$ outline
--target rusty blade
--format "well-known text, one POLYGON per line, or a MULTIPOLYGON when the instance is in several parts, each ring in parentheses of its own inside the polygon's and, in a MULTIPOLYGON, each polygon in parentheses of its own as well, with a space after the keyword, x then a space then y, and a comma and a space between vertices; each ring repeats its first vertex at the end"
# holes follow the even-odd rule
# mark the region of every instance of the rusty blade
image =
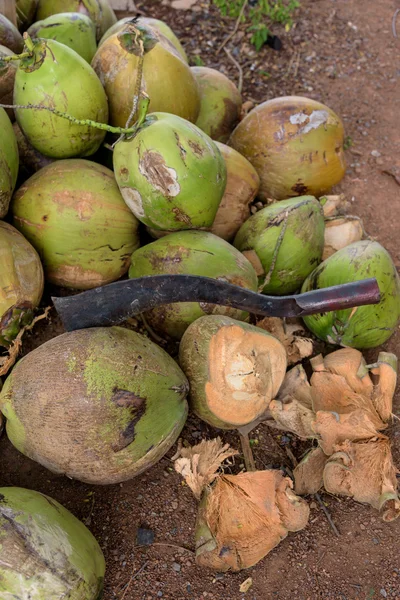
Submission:
POLYGON ((179 302, 199 302, 231 307, 264 316, 292 317, 343 309, 364 305, 378 303, 380 299, 379 286, 374 278, 289 296, 270 296, 259 294, 231 284, 211 278, 188 275, 157 275, 120 281, 67 297, 52 297, 55 307, 67 331, 91 327, 118 324, 131 317, 161 305, 179 302))

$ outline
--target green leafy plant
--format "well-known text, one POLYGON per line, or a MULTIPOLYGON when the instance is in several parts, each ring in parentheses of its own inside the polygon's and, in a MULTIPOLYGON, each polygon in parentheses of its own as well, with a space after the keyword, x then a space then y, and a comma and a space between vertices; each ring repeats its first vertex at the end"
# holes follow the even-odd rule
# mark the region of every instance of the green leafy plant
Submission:
POLYGON ((293 13, 300 5, 299 0, 258 0, 254 3, 249 0, 214 0, 214 4, 218 7, 222 15, 238 19, 243 23, 248 23, 247 31, 251 33, 250 41, 255 47, 258 52, 266 41, 271 32, 270 28, 271 24, 276 23, 284 25, 287 31, 293 26, 293 13))
POLYGON ((191 55, 191 63, 195 66, 204 66, 205 64, 201 56, 197 55, 193 55, 192 57, 191 55))

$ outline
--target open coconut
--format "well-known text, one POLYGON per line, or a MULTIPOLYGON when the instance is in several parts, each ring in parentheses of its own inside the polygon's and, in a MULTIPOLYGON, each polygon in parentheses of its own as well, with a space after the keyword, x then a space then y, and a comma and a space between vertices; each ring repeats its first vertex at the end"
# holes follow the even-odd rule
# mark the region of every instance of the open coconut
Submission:
POLYGON ((7 114, 3 108, 0 108, 0 129, 1 133, 0 140, 0 218, 2 218, 7 214, 12 195, 16 184, 19 166, 19 159, 17 143, 11 122, 7 114))
POLYGON ((225 143, 227 142, 232 131, 239 121, 242 105, 242 101, 240 93, 235 85, 225 75, 214 69, 206 67, 191 67, 199 86, 200 94, 200 110, 196 125, 206 133, 214 140, 225 143))
POLYGON ((225 162, 227 173, 226 187, 213 223, 211 228, 211 232, 220 237, 228 241, 234 237, 241 226, 250 216, 250 205, 257 193, 259 188, 259 178, 257 173, 250 163, 241 155, 233 149, 226 145, 218 142, 215 142, 225 162))
POLYGON ((127 204, 138 219, 146 225, 154 229, 170 231, 205 228, 212 225, 226 187, 226 168, 224 160, 216 144, 198 128, 180 117, 165 113, 152 113, 147 117, 134 136, 123 139, 117 143, 113 153, 114 172, 118 185, 127 204))
POLYGON ((67 158, 77 156, 88 156, 96 152, 104 138, 105 131, 85 125, 79 125, 51 113, 52 108, 67 113, 76 119, 91 120, 103 123, 108 122, 108 109, 106 96, 100 81, 91 66, 71 48, 52 39, 40 39, 33 41, 28 38, 25 42, 32 55, 21 59, 15 78, 14 101, 16 105, 30 105, 48 107, 50 110, 15 108, 15 114, 19 125, 29 141, 40 153, 53 158, 67 158), (74 85, 71 85, 71 73, 74 73, 74 85))
POLYGON ((53 39, 71 48, 89 63, 90 63, 97 50, 95 25, 89 17, 81 13, 69 13, 68 12, 50 16, 40 21, 35 22, 28 30, 28 34, 32 37, 46 39, 53 39))
POLYGON ((183 372, 169 355, 146 337, 120 327, 79 330, 56 337, 37 348, 19 361, 7 379, 0 395, 0 408, 6 419, 7 435, 14 446, 21 452, 54 472, 93 484, 110 484, 127 480, 149 468, 159 460, 175 442, 186 420, 188 384, 183 372))
POLYGON ((267 294, 284 295, 298 290, 306 278, 321 261, 324 242, 324 220, 321 206, 317 200, 311 196, 298 197, 272 204, 261 210, 249 218, 238 231, 234 241, 235 247, 242 252, 254 266, 259 278, 259 291, 267 294))
POLYGON ((13 223, 35 247, 42 259, 46 278, 51 283, 76 289, 88 289, 117 280, 128 270, 132 253, 139 245, 138 222, 124 202, 114 178, 112 171, 96 163, 80 159, 59 160, 41 169, 30 178, 17 190, 12 202, 13 223))
MULTIPOLYGON (((4 46, 0 45, 0 100, 0 104, 6 104, 10 105, 13 104, 13 92, 16 72, 18 65, 18 61, 13 61, 5 62, 1 60, 3 56, 10 56, 14 54, 11 50, 4 46)), ((7 107, 6 112, 12 122, 15 119, 14 110, 7 107)))
POLYGON ((44 283, 43 271, 38 254, 28 241, 12 226, 0 220, 0 254, 1 258, 0 273, 0 346, 8 346, 16 336, 22 327, 30 322, 33 317, 33 310, 38 306, 42 296, 44 283))
POLYGON ((92 65, 103 85, 108 98, 111 125, 124 127, 131 115, 133 123, 136 114, 132 114, 134 97, 142 89, 150 98, 150 111, 175 114, 194 123, 199 113, 200 101, 197 83, 193 74, 169 40, 157 30, 142 22, 135 22, 134 26, 128 22, 124 29, 110 36, 98 49, 92 61, 92 65), (143 56, 143 64, 141 68, 141 56, 143 56))
POLYGON ((344 130, 340 118, 327 106, 309 98, 291 96, 276 98, 263 103, 256 107, 241 121, 232 134, 229 144, 249 160, 258 172, 261 182, 259 194, 264 201, 270 198, 281 200, 290 197, 310 194, 317 197, 327 192, 342 179, 345 173, 345 162, 343 146, 344 138, 344 130))
POLYGON ((147 17, 126 17, 121 19, 107 30, 99 42, 98 46, 100 47, 108 38, 124 29, 126 24, 131 23, 142 23, 156 29, 168 39, 173 45, 185 63, 188 63, 187 55, 179 40, 170 27, 165 22, 158 19, 147 17))
POLYGON ((105 570, 105 562, 100 546, 85 525, 55 500, 36 491, 14 487, 1 487, 0 492, 0 595, 4 600, 13 598, 35 600, 59 600, 64 597, 73 600, 98 600, 102 595, 105 570))
POLYGON ((17 54, 21 52, 24 44, 22 35, 20 33, 13 23, 7 19, 4 15, 0 14, 0 44, 10 49, 12 52, 17 54))
POLYGON ((285 538, 289 532, 295 532, 304 528, 307 524, 309 516, 309 508, 306 502, 294 494, 292 481, 279 470, 269 470, 231 475, 217 473, 223 461, 236 453, 226 443, 224 447, 219 438, 208 441, 204 441, 194 447, 181 449, 181 457, 175 461, 175 470, 181 474, 200 502, 196 526, 196 564, 219 572, 236 571, 254 566, 285 538))
MULTIPOLYGON (((257 279, 254 270, 248 260, 225 241, 210 233, 197 231, 185 231, 171 234, 141 248, 133 253, 129 273, 130 278, 152 275, 173 274, 198 275, 218 279, 255 291, 257 283, 257 279)), ((190 324, 197 319, 207 314, 225 315, 239 320, 247 318, 247 313, 228 306, 220 306, 192 302, 164 305, 146 312, 145 317, 152 329, 164 336, 179 340, 190 324)))
POLYGON ((317 336, 330 343, 362 349, 375 347, 383 343, 392 335, 396 328, 400 317, 400 278, 389 254, 379 243, 368 240, 353 243, 339 250, 322 263, 307 277, 302 287, 303 292, 361 280, 365 278, 376 277, 381 293, 381 299, 378 304, 312 315, 304 318, 305 325, 317 336))
POLYGON ((117 20, 114 12, 108 0, 39 0, 36 16, 36 20, 42 20, 52 15, 68 12, 81 13, 90 17, 96 26, 97 40, 99 40, 104 34, 117 20))

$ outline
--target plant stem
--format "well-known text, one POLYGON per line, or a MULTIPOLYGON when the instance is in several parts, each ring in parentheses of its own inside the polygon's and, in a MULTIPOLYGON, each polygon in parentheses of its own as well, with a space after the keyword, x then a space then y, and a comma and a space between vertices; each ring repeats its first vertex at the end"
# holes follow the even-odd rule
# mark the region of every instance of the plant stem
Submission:
POLYGON ((246 470, 249 472, 256 470, 255 462, 249 440, 248 434, 243 434, 239 429, 239 434, 243 453, 246 470))
POLYGON ((31 52, 24 52, 20 54, 18 54, 7 56, 0 56, 0 63, 3 62, 10 62, 15 60, 19 60, 21 59, 30 57, 32 55, 31 52))

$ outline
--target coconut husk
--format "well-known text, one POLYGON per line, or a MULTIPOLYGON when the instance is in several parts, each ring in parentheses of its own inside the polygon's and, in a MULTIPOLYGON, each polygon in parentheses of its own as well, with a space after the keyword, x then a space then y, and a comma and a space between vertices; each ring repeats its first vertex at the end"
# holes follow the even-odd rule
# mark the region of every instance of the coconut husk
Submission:
POLYGON ((325 218, 346 214, 350 208, 350 204, 347 200, 344 194, 340 194, 336 195, 326 195, 319 198, 321 204, 323 209, 323 213, 325 218))
POLYGON ((364 443, 354 443, 347 441, 335 447, 335 451, 326 463, 324 470, 324 486, 327 491, 334 494, 350 496, 359 502, 367 503, 381 512, 383 520, 392 521, 400 515, 400 502, 397 492, 396 468, 394 467, 388 438, 368 440, 364 443))
POLYGON ((309 516, 309 506, 293 492, 293 482, 279 470, 257 471, 235 475, 228 475, 212 473, 213 469, 219 469, 224 456, 231 456, 234 452, 218 438, 198 445, 186 451, 187 457, 178 459, 175 463, 176 470, 181 473, 197 497, 199 489, 203 486, 203 494, 200 504, 196 527, 196 564, 220 571, 236 571, 253 566, 264 557, 287 536, 289 531, 299 531, 306 526, 309 516))
POLYGON ((293 472, 295 483, 294 492, 300 495, 313 494, 317 493, 323 486, 323 478, 324 468, 328 457, 319 446, 312 449, 296 467, 293 472))
POLYGON ((276 317, 266 317, 257 323, 257 326, 269 332, 283 344, 287 352, 288 366, 293 365, 312 355, 313 351, 313 344, 312 340, 304 336, 305 330, 300 320, 294 319, 284 325, 283 319, 276 317))
POLYGON ((324 247, 322 258, 323 261, 339 250, 355 242, 362 240, 365 234, 363 224, 360 218, 353 216, 339 216, 337 217, 331 217, 325 220, 324 247))

